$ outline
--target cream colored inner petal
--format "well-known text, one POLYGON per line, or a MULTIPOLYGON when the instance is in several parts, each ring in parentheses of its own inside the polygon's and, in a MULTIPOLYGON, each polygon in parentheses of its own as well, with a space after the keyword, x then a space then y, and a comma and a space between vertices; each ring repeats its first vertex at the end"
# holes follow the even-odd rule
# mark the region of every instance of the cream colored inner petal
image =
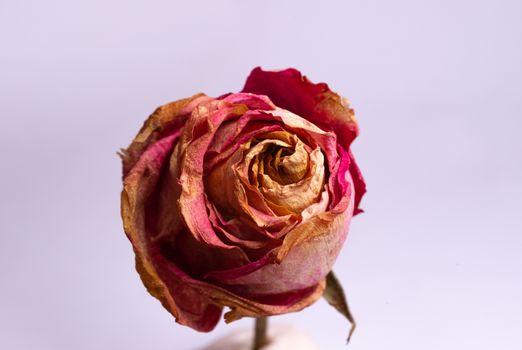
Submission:
POLYGON ((298 182, 304 177, 307 172, 309 165, 309 156, 303 143, 299 140, 292 151, 284 148, 280 148, 275 155, 268 154, 265 163, 271 166, 265 167, 263 168, 269 176, 276 181, 284 185, 298 182))
POLYGON ((292 213, 299 216, 303 210, 316 202, 320 199, 324 182, 325 173, 324 162, 324 156, 319 147, 312 150, 295 135, 284 131, 277 131, 260 135, 257 140, 253 142, 254 146, 248 151, 244 159, 237 167, 237 173, 245 186, 251 189, 255 188, 260 193, 271 210, 278 215, 285 215, 292 213))
POLYGON ((302 221, 305 221, 314 216, 318 214, 326 211, 329 201, 329 196, 328 192, 327 185, 325 185, 321 194, 320 200, 319 201, 312 204, 303 210, 301 214, 302 217, 302 221))
POLYGON ((290 227, 319 213, 325 211, 329 200, 328 191, 325 190, 325 158, 319 146, 313 149, 294 134, 286 131, 275 131, 258 135, 238 148, 228 160, 214 169, 209 175, 206 182, 208 194, 225 215, 237 216, 241 220, 249 220, 262 230, 275 229, 282 225, 290 227))
POLYGON ((286 208, 297 214, 301 213, 303 209, 318 201, 321 194, 324 183, 324 157, 320 149, 316 148, 310 154, 309 158, 310 160, 306 174, 299 181, 292 183, 280 183, 267 174, 260 171, 261 178, 259 187, 261 192, 269 201, 286 208))
MULTIPOLYGON (((238 167, 242 164, 245 158, 252 149, 250 147, 250 141, 240 147, 227 161, 216 167, 207 177, 206 182, 207 194, 226 217, 249 217, 260 227, 269 227, 290 220, 293 213, 289 212, 276 213, 267 203, 256 187, 248 184, 242 179, 243 175, 239 171, 238 167)), ((248 169, 246 169, 244 176, 248 177, 248 169)), ((286 145, 284 142, 280 145, 286 145)))

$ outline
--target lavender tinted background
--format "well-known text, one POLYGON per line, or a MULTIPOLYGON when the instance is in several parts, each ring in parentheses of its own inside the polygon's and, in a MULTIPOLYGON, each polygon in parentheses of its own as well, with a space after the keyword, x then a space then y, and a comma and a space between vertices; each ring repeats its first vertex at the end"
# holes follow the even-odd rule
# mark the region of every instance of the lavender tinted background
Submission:
MULTIPOLYGON (((201 91, 214 95, 240 89, 250 69, 258 65, 271 69, 295 66, 315 81, 326 81, 336 91, 351 98, 363 132, 353 147, 370 188, 363 205, 367 212, 354 220, 349 239, 335 267, 346 287, 359 327, 349 349, 522 349, 522 144, 521 1, 512 1, 228 1, 0 1, 0 87, 1 163, 0 230, 0 349, 194 349, 231 330, 252 325, 248 318, 226 327, 222 322, 213 334, 201 334, 175 324, 173 319, 145 290, 134 270, 132 250, 122 231, 119 215, 120 164, 115 151, 129 143, 146 117, 157 105, 201 91)), ((306 331, 325 349, 343 349, 348 324, 322 300, 301 313, 274 318, 273 323, 291 323, 306 331)))

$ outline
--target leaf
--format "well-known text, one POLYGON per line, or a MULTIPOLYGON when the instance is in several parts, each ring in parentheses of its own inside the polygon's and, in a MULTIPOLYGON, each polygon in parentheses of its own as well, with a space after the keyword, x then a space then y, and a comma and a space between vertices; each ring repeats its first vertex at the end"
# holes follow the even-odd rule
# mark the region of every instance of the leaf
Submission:
POLYGON ((326 288, 324 292, 323 296, 329 304, 336 308, 343 316, 345 316, 352 326, 350 328, 347 340, 347 344, 348 344, 354 331, 356 327, 356 323, 350 311, 345 295, 343 288, 338 280, 332 271, 326 276, 326 288))

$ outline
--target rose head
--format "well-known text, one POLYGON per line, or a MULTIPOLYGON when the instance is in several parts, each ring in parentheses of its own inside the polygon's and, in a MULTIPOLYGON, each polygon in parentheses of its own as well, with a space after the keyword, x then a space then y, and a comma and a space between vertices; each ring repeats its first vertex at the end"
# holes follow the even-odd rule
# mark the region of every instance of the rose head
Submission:
POLYGON ((146 287, 180 323, 201 331, 210 331, 216 326, 224 306, 232 309, 225 316, 227 323, 245 316, 256 317, 298 311, 311 304, 323 294, 326 276, 330 271, 347 234, 351 216, 361 211, 357 208, 366 187, 349 148, 358 133, 357 123, 347 102, 329 89, 325 83, 314 84, 295 69, 273 72, 256 68, 251 73, 242 92, 213 98, 200 94, 159 107, 148 119, 130 146, 122 152, 124 187, 121 198, 124 227, 136 253, 136 267, 146 287))

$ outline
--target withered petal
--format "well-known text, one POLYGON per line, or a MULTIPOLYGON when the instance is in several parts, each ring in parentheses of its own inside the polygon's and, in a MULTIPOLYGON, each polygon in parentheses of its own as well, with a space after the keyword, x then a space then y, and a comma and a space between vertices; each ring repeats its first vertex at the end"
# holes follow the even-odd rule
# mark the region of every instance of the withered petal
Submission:
POLYGON ((137 135, 127 149, 122 149, 120 153, 123 165, 123 177, 125 177, 139 159, 142 153, 152 144, 174 130, 178 130, 182 128, 188 116, 197 105, 205 101, 209 101, 211 98, 199 92, 191 97, 179 100, 158 107, 147 119, 137 135))
POLYGON ((265 71, 257 66, 250 74, 242 91, 256 94, 267 95, 276 106, 290 111, 306 119, 325 130, 334 130, 337 135, 344 136, 338 141, 347 149, 358 134, 358 128, 354 113, 347 100, 330 90, 326 83, 315 84, 310 81, 297 70, 292 68, 279 71, 265 71))
POLYGON ((326 287, 323 296, 328 303, 332 306, 345 317, 352 325, 347 338, 347 343, 349 342, 354 331, 356 326, 356 323, 352 314, 349 308, 347 300, 345 295, 344 290, 340 282, 335 275, 333 271, 330 271, 327 276, 326 281, 326 287))
POLYGON ((232 309, 224 315, 227 323, 245 316, 258 317, 298 311, 316 301, 324 292, 325 280, 347 235, 352 215, 360 212, 359 204, 365 191, 364 180, 349 148, 358 133, 357 121, 347 102, 322 83, 314 84, 294 69, 268 73, 256 67, 249 77, 242 92, 213 99, 201 94, 160 107, 147 120, 129 147, 122 152, 124 186, 121 197, 121 208, 125 231, 131 242, 136 256, 136 267, 146 288, 180 323, 201 331, 210 331, 215 327, 225 306, 232 309), (273 144, 268 152, 265 144, 273 144))
MULTIPOLYGON (((299 71, 293 68, 277 71, 265 71, 258 67, 253 69, 246 81, 243 92, 266 95, 279 107, 290 111, 310 121, 324 130, 332 131, 339 136, 338 142, 348 153, 350 145, 359 133, 357 121, 353 110, 350 106, 348 100, 331 91, 326 83, 313 83, 299 71)), ((355 187, 355 202, 354 215, 362 211, 359 207, 361 199, 366 191, 366 184, 352 156, 351 171, 355 187)))
POLYGON ((175 142, 179 136, 179 132, 156 142, 144 152, 124 180, 124 187, 121 197, 121 211, 125 232, 132 244, 136 255, 136 268, 143 282, 150 294, 157 298, 168 311, 173 314, 178 322, 184 324, 201 331, 210 331, 218 321, 222 308, 199 298, 198 302, 199 310, 186 312, 181 305, 184 301, 182 292, 180 300, 180 293, 171 294, 163 279, 158 276, 158 272, 153 264, 150 249, 150 243, 146 227, 145 208, 147 202, 157 183, 160 176, 160 169, 170 153, 175 142))

